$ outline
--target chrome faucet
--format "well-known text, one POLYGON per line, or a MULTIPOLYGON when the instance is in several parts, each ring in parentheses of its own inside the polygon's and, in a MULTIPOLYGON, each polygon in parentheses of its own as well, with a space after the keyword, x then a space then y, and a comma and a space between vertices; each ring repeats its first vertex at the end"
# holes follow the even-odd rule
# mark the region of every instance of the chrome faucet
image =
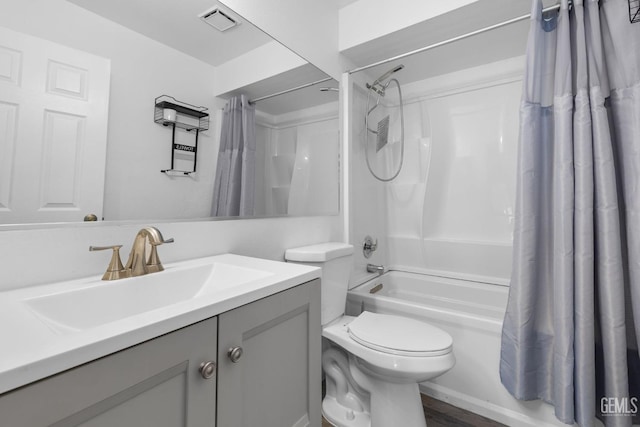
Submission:
POLYGON ((367 264, 366 268, 367 272, 372 273, 374 273, 383 274, 384 270, 384 266, 382 265, 367 264))
POLYGON ((138 231, 136 236, 126 265, 123 267, 119 254, 119 250, 123 245, 105 246, 90 246, 89 251, 95 251, 113 249, 112 257, 106 272, 103 276, 102 280, 114 280, 163 271, 164 269, 159 259, 157 251, 157 246, 165 243, 171 243, 175 240, 173 238, 165 240, 159 230, 154 227, 147 227, 138 231), (146 250, 147 242, 151 248, 149 256, 146 255, 146 250))
POLYGON ((166 243, 171 243, 175 240, 173 238, 165 240, 159 230, 154 227, 146 227, 138 231, 134 240, 132 248, 127 262, 124 269, 130 271, 130 276, 138 276, 150 273, 162 271, 164 270, 157 253, 157 246, 166 243), (149 257, 146 256, 146 248, 147 240, 151 247, 151 251, 149 257))

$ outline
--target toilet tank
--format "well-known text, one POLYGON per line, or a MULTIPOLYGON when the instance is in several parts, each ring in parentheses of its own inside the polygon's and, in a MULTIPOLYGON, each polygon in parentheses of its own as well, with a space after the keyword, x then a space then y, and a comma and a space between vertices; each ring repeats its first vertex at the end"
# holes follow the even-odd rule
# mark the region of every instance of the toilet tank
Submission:
POLYGON ((285 253, 286 261, 304 264, 322 268, 321 285, 321 311, 322 325, 326 325, 344 314, 349 280, 353 263, 352 264, 353 245, 331 242, 289 249, 285 253))

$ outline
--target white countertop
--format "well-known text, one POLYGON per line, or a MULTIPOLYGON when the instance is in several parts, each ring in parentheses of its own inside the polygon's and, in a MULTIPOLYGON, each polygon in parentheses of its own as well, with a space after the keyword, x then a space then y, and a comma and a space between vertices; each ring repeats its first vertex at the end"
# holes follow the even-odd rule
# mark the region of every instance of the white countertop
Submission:
MULTIPOLYGON (((50 322, 46 322, 25 304, 26 300, 79 288, 99 280, 100 276, 14 290, 0 293, 0 393, 2 393, 159 336, 306 282, 320 277, 320 269, 299 264, 279 262, 230 254, 225 254, 165 265, 165 271, 151 274, 151 276, 160 275, 185 266, 194 266, 217 262, 270 272, 266 276, 234 286, 222 287, 192 298, 163 307, 101 325, 81 330, 68 330, 52 327, 50 322)), ((110 282, 103 282, 98 286, 109 286, 110 282)), ((118 283, 131 279, 120 279, 118 283)))

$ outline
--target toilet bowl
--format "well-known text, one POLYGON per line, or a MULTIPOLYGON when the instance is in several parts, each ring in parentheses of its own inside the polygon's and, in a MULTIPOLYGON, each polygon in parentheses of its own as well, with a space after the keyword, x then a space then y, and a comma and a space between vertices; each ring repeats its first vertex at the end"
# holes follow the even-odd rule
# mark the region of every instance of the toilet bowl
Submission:
POLYGON ((367 367, 374 375, 392 382, 423 382, 452 368, 455 363, 455 358, 452 351, 452 337, 440 329, 423 322, 398 316, 366 312, 356 317, 345 316, 323 329, 323 336, 360 359, 363 366, 367 367), (385 322, 389 324, 384 330, 377 325, 385 322), (405 328, 393 328, 401 325, 405 328))
POLYGON ((323 402, 323 416, 337 427, 391 426, 422 427, 426 426, 419 390, 418 383, 434 378, 451 369, 455 363, 451 337, 443 331, 423 322, 397 316, 363 312, 359 317, 343 316, 322 329, 323 337, 331 342, 329 348, 333 351, 323 354, 323 369, 327 378, 327 394, 323 402), (347 388, 352 400, 363 402, 360 409, 341 404, 335 396, 341 393, 331 382, 351 382, 347 388), (348 373, 343 365, 339 372, 334 365, 336 357, 344 357, 348 362, 348 373))
POLYGON ((345 316, 346 296, 351 267, 353 247, 342 243, 327 243, 286 250, 285 260, 322 267, 322 305, 321 309, 323 344, 322 366, 326 381, 326 393, 322 403, 323 416, 336 427, 425 427, 426 423, 417 383, 431 379, 442 374, 454 366, 453 342, 451 336, 441 329, 423 322, 401 316, 364 312, 357 316, 345 316))

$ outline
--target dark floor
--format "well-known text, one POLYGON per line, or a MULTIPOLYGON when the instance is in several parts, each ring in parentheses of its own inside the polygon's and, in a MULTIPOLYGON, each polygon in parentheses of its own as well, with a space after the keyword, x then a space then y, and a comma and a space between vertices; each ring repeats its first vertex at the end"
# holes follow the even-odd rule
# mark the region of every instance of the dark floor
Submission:
MULTIPOLYGON (((506 427, 505 425, 489 419, 456 407, 441 401, 434 399, 423 394, 421 395, 428 427, 506 427)), ((332 427, 332 425, 323 419, 322 427, 332 427)), ((399 426, 388 426, 391 427, 401 427, 399 426)))
POLYGON ((454 406, 427 396, 421 395, 428 427, 507 427, 500 423, 454 406))

